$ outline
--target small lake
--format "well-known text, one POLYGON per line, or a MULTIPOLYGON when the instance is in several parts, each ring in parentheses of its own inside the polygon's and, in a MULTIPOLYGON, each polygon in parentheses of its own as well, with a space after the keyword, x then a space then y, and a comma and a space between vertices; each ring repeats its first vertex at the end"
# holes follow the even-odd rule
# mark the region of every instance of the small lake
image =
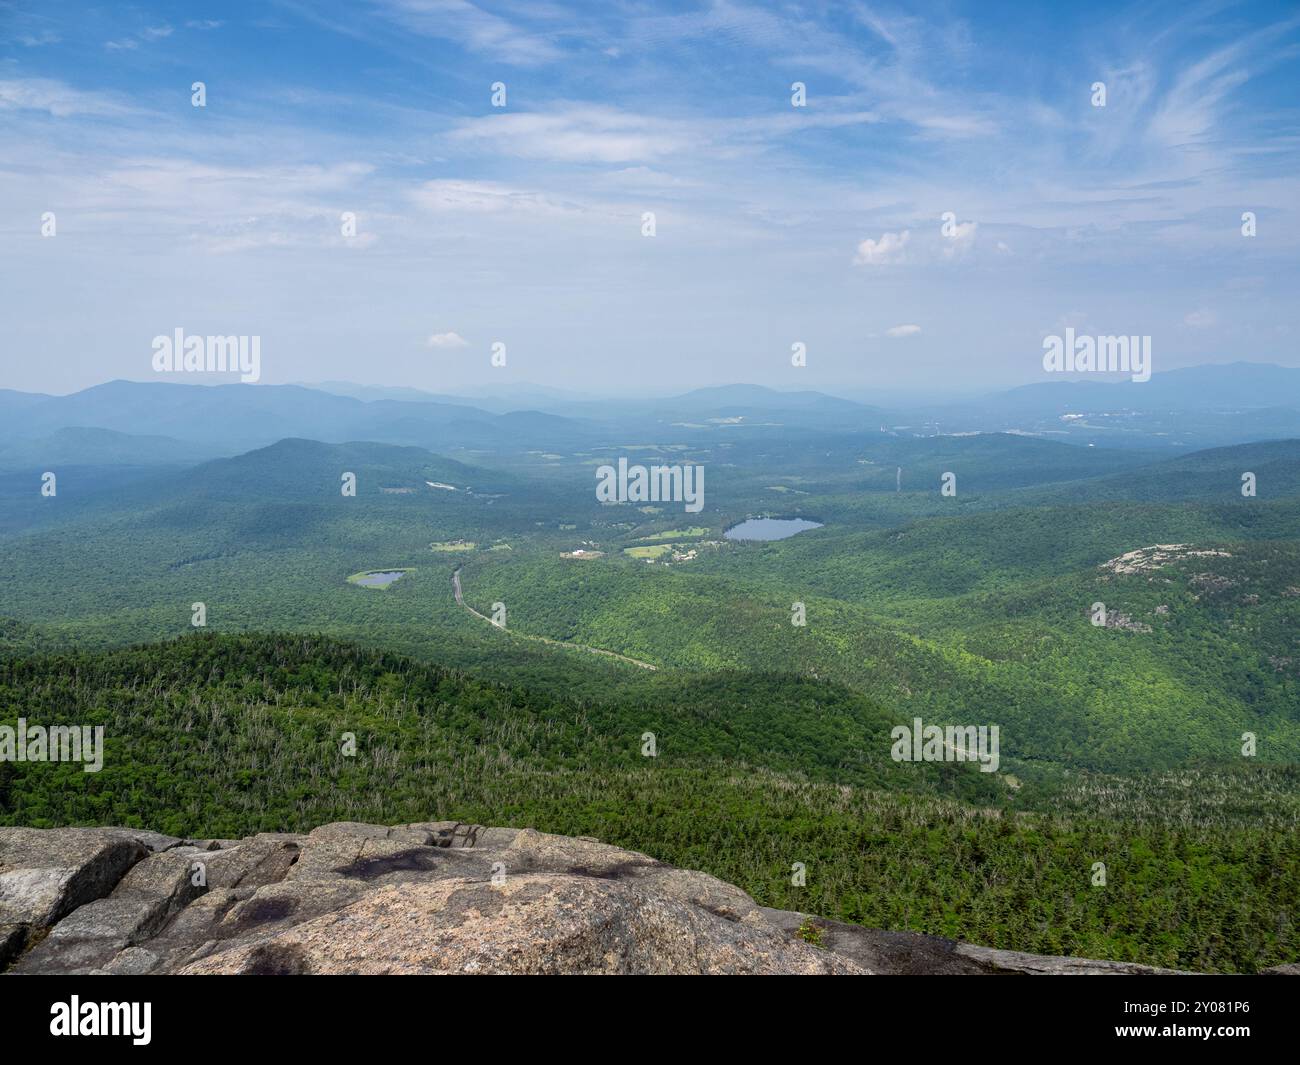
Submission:
POLYGON ((406 571, 402 570, 395 571, 377 571, 364 574, 353 579, 353 583, 368 587, 387 587, 405 575, 406 571))
POLYGON ((784 539, 806 530, 822 527, 823 523, 802 519, 752 518, 738 524, 724 531, 724 537, 734 540, 773 541, 784 539))

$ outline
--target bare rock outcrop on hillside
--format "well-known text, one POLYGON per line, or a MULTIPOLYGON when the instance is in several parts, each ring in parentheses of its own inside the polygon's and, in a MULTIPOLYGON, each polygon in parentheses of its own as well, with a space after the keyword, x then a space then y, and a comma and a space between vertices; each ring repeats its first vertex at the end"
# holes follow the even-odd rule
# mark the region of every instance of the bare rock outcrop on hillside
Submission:
POLYGON ((14 974, 660 973, 664 974, 1135 973, 1159 971, 1136 965, 1028 955, 977 947, 928 936, 882 932, 760 907, 743 891, 704 873, 682 870, 596 840, 450 822, 426 822, 391 827, 354 823, 330 823, 305 834, 264 833, 241 840, 185 840, 122 828, 52 829, 0 828, 0 967, 14 974))

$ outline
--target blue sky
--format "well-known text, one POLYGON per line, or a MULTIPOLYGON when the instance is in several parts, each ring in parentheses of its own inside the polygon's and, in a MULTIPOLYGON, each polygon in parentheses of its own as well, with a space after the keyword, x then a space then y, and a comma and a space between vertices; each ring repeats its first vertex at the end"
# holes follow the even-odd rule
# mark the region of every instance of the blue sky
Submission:
POLYGON ((929 4, 923 16, 899 6, 851 3, 470 3, 463 0, 107 5, 0 1, 0 387, 65 392, 117 377, 150 380, 151 338, 173 332, 260 335, 264 383, 343 379, 453 391, 526 381, 584 392, 668 391, 734 381, 831 390, 987 390, 1043 379, 1041 338, 1062 330, 1151 336, 1155 370, 1240 358, 1299 366, 1300 8, 1293 4, 929 4), (1257 236, 1242 237, 1241 212, 1256 213, 1257 236), (506 343, 506 368, 489 364, 494 341, 506 343), (807 107, 791 107, 792 83, 806 84, 807 107), (206 107, 191 106, 192 82, 206 83, 206 107), (807 345, 807 366, 789 365, 794 342, 807 345), (55 212, 57 236, 40 236, 43 213, 55 212), (356 214, 357 236, 341 235, 342 212, 356 214), (506 84, 506 107, 491 106, 494 82, 506 84), (1106 107, 1091 105, 1096 81, 1106 84, 1106 107), (641 235, 644 213, 655 214, 655 237, 641 235))

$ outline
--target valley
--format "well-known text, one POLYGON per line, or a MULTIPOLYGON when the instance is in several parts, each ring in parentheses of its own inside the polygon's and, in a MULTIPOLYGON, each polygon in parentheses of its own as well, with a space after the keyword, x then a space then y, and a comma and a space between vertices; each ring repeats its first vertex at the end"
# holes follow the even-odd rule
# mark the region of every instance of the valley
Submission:
POLYGON ((1249 972, 1300 953, 1288 914, 1300 898, 1300 858, 1293 849, 1300 791, 1300 441, 1262 441, 1169 456, 1157 449, 1110 451, 1006 434, 907 437, 817 424, 825 415, 748 410, 727 416, 783 423, 730 436, 680 436, 679 416, 636 433, 593 422, 580 452, 520 432, 494 450, 292 438, 180 468, 107 466, 112 491, 86 491, 73 465, 54 499, 40 497, 36 467, 7 469, 0 597, 0 718, 68 717, 107 725, 105 770, 84 781, 12 764, 0 765, 0 820, 15 824, 145 822, 194 835, 291 830, 332 818, 394 823, 428 813, 594 836, 729 879, 768 904, 1016 949, 1249 972), (637 462, 711 465, 706 506, 683 522, 682 506, 598 500, 596 472, 635 438, 637 462), (997 727, 997 772, 958 762, 893 761, 890 730, 914 722, 997 727), (1240 898, 1262 930, 1247 935, 1233 906, 1189 931, 1182 915, 1220 905, 1201 895, 1200 865, 1217 869, 1214 891, 1240 898), (780 870, 810 857, 820 871, 805 890, 786 885, 780 870), (1088 871, 1101 860, 1115 888, 1095 895, 1088 871), (362 754, 339 762, 337 738, 356 735, 362 754), (1242 497, 1240 471, 1257 474, 1258 496, 1242 497), (944 472, 956 473, 957 495, 941 494, 944 472), (1155 881, 1172 885, 1156 899, 1141 893, 1155 881))

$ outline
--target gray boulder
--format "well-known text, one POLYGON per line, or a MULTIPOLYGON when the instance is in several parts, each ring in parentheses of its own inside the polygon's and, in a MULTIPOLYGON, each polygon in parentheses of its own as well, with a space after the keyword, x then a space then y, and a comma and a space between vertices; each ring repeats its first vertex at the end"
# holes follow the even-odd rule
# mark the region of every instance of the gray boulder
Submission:
POLYGON ((97 829, 70 829, 44 830, 21 828, 0 828, 0 965, 8 962, 37 934, 53 926, 80 905, 106 896, 132 866, 150 852, 145 842, 126 833, 97 829))
POLYGON ((21 959, 13 971, 17 973, 89 973, 108 965, 121 951, 153 936, 171 916, 208 889, 201 882, 201 860, 208 856, 194 847, 178 846, 147 855, 129 870, 108 896, 84 904, 56 924, 50 933, 21 959))

